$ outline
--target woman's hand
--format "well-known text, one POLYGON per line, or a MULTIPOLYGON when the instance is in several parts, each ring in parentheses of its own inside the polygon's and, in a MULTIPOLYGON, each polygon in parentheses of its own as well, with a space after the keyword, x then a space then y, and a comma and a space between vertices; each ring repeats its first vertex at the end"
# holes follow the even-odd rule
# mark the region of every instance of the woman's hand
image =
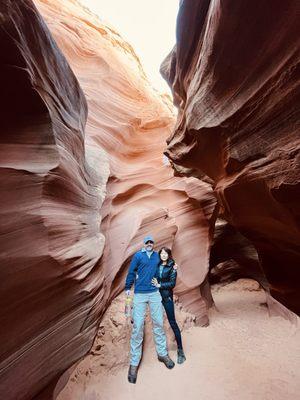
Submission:
POLYGON ((173 269, 176 270, 178 269, 178 265, 176 263, 173 265, 173 269))
POLYGON ((153 285, 158 288, 160 288, 161 285, 158 283, 157 278, 153 278, 151 282, 152 284, 153 285))

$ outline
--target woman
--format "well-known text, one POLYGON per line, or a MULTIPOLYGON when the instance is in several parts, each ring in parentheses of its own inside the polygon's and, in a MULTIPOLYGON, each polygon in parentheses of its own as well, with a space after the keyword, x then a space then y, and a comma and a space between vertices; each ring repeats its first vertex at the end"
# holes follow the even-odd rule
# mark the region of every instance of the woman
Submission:
POLYGON ((176 284, 177 273, 176 269, 176 265, 172 257, 171 249, 164 247, 159 251, 160 261, 157 271, 156 276, 152 280, 152 284, 158 288, 162 297, 162 303, 165 309, 169 323, 174 333, 177 344, 178 349, 177 353, 178 355, 177 360, 178 364, 182 364, 186 359, 183 349, 182 344, 181 332, 176 321, 174 308, 173 293, 173 289, 176 284))

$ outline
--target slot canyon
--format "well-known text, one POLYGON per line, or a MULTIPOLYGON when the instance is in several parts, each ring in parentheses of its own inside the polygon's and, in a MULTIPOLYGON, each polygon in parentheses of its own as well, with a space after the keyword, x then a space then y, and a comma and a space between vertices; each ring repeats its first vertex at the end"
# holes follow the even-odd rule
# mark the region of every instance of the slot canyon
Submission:
MULTIPOLYGON (((161 64, 161 73, 170 87, 173 98, 156 90, 150 82, 134 49, 101 14, 100 18, 77 0, 3 0, 0 4, 1 81, 0 168, 1 193, 0 202, 1 311, 0 350, 0 397, 4 400, 99 400, 180 398, 218 400, 295 400, 300 390, 300 293, 300 157, 299 22, 300 5, 294 0, 253 1, 223 0, 181 0, 176 25, 176 44, 161 64), (156 247, 169 246, 178 265, 175 308, 186 348, 187 362, 169 371, 157 363, 148 315, 146 320, 143 361, 137 384, 129 386, 127 376, 130 327, 124 316, 124 285, 130 261, 148 233, 154 236, 156 247)), ((164 321, 171 357, 175 350, 171 329, 164 321)))

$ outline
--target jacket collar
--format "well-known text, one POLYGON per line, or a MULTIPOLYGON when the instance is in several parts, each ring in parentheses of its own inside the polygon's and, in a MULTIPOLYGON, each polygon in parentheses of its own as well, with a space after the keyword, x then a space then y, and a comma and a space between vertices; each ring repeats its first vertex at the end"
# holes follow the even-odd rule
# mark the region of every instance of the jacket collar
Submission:
MULTIPOLYGON (((173 260, 169 260, 167 264, 165 265, 171 267, 175 264, 173 260)), ((162 265, 162 261, 160 259, 160 265, 162 265)))
MULTIPOLYGON (((141 250, 141 252, 146 253, 147 252, 145 248, 143 247, 141 250)), ((151 254, 155 252, 156 251, 152 250, 151 254)))

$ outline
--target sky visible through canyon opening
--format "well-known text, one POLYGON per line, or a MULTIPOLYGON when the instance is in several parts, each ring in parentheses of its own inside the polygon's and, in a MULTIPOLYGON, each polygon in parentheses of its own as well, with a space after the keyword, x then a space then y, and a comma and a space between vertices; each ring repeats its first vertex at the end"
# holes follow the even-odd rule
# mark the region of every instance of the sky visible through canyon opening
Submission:
POLYGON ((121 36, 132 45, 142 64, 144 70, 153 86, 161 92, 166 92, 170 94, 169 87, 159 73, 160 64, 173 47, 175 43, 175 34, 176 20, 179 4, 179 0, 80 0, 82 4, 86 6, 103 20, 111 24, 121 36))

